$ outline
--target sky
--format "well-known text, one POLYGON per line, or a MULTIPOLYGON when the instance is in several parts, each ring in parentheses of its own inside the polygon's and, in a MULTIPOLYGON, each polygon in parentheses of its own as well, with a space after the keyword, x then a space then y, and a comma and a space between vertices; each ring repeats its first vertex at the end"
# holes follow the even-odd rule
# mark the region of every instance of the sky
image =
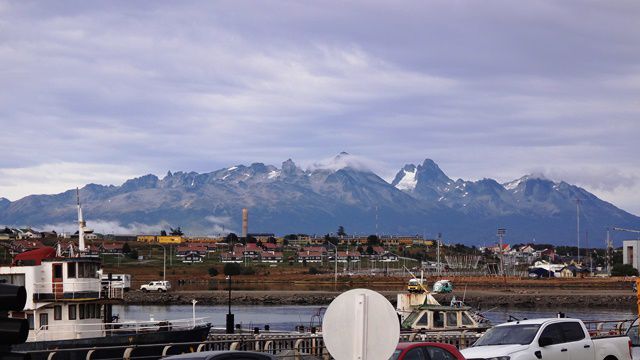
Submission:
POLYGON ((163 176, 168 170, 207 172, 232 165, 259 162, 278 165, 289 158, 306 167, 345 151, 367 160, 373 171, 389 181, 404 164, 431 158, 452 178, 474 179, 491 178, 504 182, 532 173, 576 184, 628 211, 640 216, 640 164, 638 146, 640 135, 640 2, 636 1, 378 1, 108 1, 0 1, 0 197, 16 200, 29 194, 56 193, 91 182, 117 185, 129 178, 151 173, 163 176))

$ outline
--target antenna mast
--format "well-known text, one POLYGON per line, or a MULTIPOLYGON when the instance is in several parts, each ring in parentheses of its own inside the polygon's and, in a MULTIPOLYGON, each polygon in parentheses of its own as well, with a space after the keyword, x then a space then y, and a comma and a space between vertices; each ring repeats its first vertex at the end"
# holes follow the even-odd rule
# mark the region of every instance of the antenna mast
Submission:
POLYGON ((84 253, 85 249, 84 229, 86 225, 86 224, 83 218, 82 210, 80 202, 79 192, 79 188, 76 188, 77 198, 78 225, 79 245, 79 251, 84 253))

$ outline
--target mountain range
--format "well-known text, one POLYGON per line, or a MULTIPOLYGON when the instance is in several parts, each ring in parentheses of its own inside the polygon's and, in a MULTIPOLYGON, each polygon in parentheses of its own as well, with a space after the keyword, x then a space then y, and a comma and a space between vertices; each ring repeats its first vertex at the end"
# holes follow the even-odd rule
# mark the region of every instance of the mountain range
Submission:
MULTIPOLYGON (((580 200, 581 241, 585 240, 587 230, 592 246, 603 246, 607 226, 640 228, 640 218, 622 210, 577 186, 530 175, 502 184, 492 179, 470 181, 450 179, 433 160, 427 159, 420 165, 406 164, 389 183, 368 169, 347 153, 340 153, 332 162, 303 169, 289 159, 279 167, 258 163, 234 166, 207 173, 185 172, 169 172, 162 178, 150 174, 128 180, 120 186, 89 184, 80 189, 84 214, 89 226, 104 227, 115 232, 158 232, 163 229, 179 226, 188 234, 208 234, 240 230, 241 208, 249 208, 249 232, 256 232, 324 234, 335 231, 342 224, 349 234, 383 234, 424 235, 432 238, 441 233, 445 241, 478 245, 495 243, 497 227, 507 228, 506 241, 569 244, 576 244, 576 200, 580 200)), ((44 229, 65 226, 72 231, 76 217, 76 195, 75 189, 54 195, 31 195, 12 202, 0 197, 0 225, 29 226, 44 229)))

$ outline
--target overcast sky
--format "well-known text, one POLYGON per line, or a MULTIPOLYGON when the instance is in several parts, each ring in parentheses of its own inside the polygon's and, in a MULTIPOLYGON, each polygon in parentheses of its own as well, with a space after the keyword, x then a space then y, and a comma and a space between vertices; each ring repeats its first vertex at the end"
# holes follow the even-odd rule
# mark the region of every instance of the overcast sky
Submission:
POLYGON ((366 158, 376 172, 388 180, 405 164, 433 158, 450 177, 469 179, 494 178, 502 182, 533 172, 580 185, 626 210, 640 215, 640 1, 370 1, 112 1, 0 1, 0 196, 15 200, 32 193, 55 193, 87 183, 118 184, 133 176, 179 170, 205 172, 232 165, 262 162, 277 165, 288 158, 306 166, 344 151, 366 158))

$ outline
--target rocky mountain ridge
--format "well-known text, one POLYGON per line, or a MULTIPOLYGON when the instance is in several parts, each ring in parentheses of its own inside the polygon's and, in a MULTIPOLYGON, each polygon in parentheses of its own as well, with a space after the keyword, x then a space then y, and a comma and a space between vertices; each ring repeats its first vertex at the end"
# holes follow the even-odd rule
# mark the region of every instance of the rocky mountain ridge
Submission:
MULTIPOLYGON (((503 184, 491 179, 468 181, 449 178, 433 160, 427 159, 421 165, 406 164, 389 183, 368 169, 348 154, 342 152, 330 162, 302 169, 289 159, 279 167, 257 163, 229 167, 207 173, 185 172, 169 172, 162 178, 150 174, 128 180, 120 186, 89 184, 81 189, 84 213, 89 223, 105 223, 132 232, 157 232, 165 226, 180 226, 189 233, 206 234, 239 230, 241 208, 250 208, 250 231, 257 232, 325 234, 343 224, 349 233, 416 234, 432 237, 439 233, 451 241, 473 244, 486 244, 495 241, 495 228, 507 227, 509 240, 520 242, 574 243, 575 239, 576 198, 581 200, 581 220, 591 237, 599 241, 609 226, 640 227, 640 218, 615 207, 581 188, 564 182, 557 182, 531 175, 503 184)), ((75 189, 54 195, 31 195, 13 202, 0 198, 0 225, 53 226, 57 224, 73 224, 75 217, 75 189)))

